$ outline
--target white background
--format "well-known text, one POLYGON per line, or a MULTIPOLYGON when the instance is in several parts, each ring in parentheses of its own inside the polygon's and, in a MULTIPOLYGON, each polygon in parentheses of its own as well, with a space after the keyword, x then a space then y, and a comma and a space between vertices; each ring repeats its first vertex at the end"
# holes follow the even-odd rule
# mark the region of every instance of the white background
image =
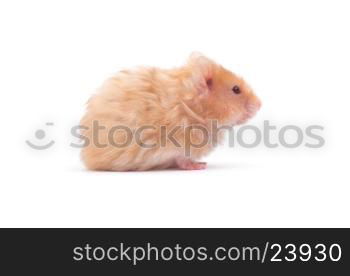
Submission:
POLYGON ((1 114, 0 226, 5 227, 345 227, 350 227, 349 212, 349 154, 350 30, 349 1, 135 1, 0 1, 0 70, 1 114), (251 123, 260 127, 265 119, 280 127, 287 124, 295 124, 303 129, 312 123, 324 126, 322 134, 327 144, 321 149, 310 149, 303 146, 296 149, 269 149, 263 146, 252 149, 221 147, 206 158, 210 167, 204 171, 164 171, 119 173, 115 172, 87 172, 79 160, 79 150, 70 147, 70 128, 78 123, 84 111, 86 101, 103 80, 118 70, 139 65, 149 65, 168 68, 181 65, 192 51, 200 51, 247 79, 263 101, 263 108, 251 123), (40 144, 52 139, 57 142, 47 151, 34 151, 24 143, 27 139, 40 144), (44 129, 48 135, 43 142, 35 140, 34 134, 37 129, 44 129), (54 126, 45 126, 45 122, 54 122, 54 126))

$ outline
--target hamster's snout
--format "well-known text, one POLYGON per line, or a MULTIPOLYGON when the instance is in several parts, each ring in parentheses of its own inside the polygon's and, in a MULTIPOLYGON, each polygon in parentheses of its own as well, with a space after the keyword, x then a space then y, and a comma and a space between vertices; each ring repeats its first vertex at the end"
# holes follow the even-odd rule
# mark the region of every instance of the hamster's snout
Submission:
POLYGON ((257 97, 253 97, 255 98, 249 99, 246 103, 246 109, 250 117, 254 116, 261 107, 261 102, 257 97))
POLYGON ((253 117, 258 111, 261 107, 261 102, 257 97, 253 97, 253 98, 248 99, 244 106, 245 110, 241 117, 236 123, 238 124, 242 124, 253 117))

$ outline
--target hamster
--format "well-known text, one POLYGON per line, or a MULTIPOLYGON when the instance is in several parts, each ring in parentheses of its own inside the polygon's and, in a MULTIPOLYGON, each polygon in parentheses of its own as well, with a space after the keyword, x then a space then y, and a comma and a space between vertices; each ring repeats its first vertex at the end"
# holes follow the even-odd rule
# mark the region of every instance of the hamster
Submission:
POLYGON ((218 127, 231 127, 238 124, 242 124, 255 115, 260 108, 261 103, 248 84, 240 77, 199 53, 192 53, 183 66, 172 69, 162 69, 151 67, 142 67, 131 70, 123 70, 107 80, 97 92, 87 103, 87 110, 81 121, 81 134, 85 141, 81 154, 82 159, 88 169, 95 170, 124 171, 141 171, 159 169, 175 168, 185 170, 197 170, 206 168, 206 163, 198 161, 212 150, 222 140, 222 133, 215 139, 211 124, 215 121, 218 127))

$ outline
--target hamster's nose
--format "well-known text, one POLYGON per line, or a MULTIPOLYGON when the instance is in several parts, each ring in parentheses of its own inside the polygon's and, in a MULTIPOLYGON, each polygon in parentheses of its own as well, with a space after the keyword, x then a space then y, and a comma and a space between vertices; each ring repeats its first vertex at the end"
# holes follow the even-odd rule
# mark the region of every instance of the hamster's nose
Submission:
POLYGON ((256 101, 257 110, 259 110, 260 109, 262 104, 260 100, 260 99, 257 98, 256 101))
POLYGON ((261 102, 258 98, 254 98, 254 99, 248 101, 246 105, 246 107, 248 111, 249 112, 255 114, 261 107, 261 102))

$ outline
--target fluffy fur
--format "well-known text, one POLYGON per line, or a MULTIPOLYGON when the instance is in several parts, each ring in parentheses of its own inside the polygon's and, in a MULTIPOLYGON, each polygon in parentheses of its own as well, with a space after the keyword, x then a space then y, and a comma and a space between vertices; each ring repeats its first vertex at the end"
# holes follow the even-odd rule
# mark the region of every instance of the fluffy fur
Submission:
MULTIPOLYGON (((160 139, 168 140, 160 131, 160 127, 164 127, 170 131, 177 126, 200 126, 208 130, 207 137, 211 142, 210 124, 211 120, 217 120, 220 126, 230 126, 242 123, 253 116, 260 107, 260 101, 253 93, 251 88, 241 78, 209 59, 199 54, 192 54, 186 64, 182 67, 169 70, 154 68, 140 68, 133 70, 124 70, 107 80, 95 95, 88 102, 87 111, 80 123, 84 128, 81 133, 89 142, 82 150, 82 159, 88 169, 97 170, 108 170, 119 171, 161 169, 175 167, 182 169, 204 169, 207 164, 194 161, 201 158, 212 150, 216 143, 208 143, 200 147, 189 147, 191 143, 198 145, 203 138, 203 132, 193 131, 190 138, 183 129, 179 129, 174 136, 180 145, 180 148, 171 143, 161 146, 160 139), (124 147, 117 147, 111 144, 108 137, 110 130, 115 126, 125 126, 134 131, 143 126, 154 126, 154 129, 149 128, 143 131, 142 142, 153 147, 142 147, 134 141, 124 147), (96 136, 93 130, 93 121, 98 121, 99 125, 106 128, 100 130, 96 136), (241 93, 235 94, 232 90, 233 86, 238 86, 241 93), (185 156, 184 148, 190 148, 190 156, 185 156)), ((113 138, 116 143, 122 144, 127 138, 125 132, 115 132, 113 138)))

